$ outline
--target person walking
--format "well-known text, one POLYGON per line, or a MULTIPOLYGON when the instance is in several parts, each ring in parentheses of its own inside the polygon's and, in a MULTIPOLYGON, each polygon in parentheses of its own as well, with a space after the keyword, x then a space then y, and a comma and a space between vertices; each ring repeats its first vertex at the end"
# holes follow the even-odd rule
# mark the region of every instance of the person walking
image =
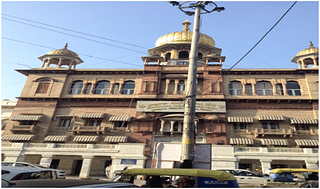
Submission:
POLYGON ((111 164, 110 164, 105 168, 105 172, 106 178, 109 178, 110 170, 111 168, 111 164))

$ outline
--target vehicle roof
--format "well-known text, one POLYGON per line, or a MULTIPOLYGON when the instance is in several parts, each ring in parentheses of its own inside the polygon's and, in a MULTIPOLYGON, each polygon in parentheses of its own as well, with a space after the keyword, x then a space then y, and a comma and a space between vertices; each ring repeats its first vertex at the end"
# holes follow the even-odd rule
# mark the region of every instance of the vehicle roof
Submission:
POLYGON ((113 184, 116 182, 97 180, 92 180, 72 179, 42 179, 40 180, 26 180, 10 181, 11 184, 10 187, 29 188, 37 188, 35 187, 42 188, 54 188, 73 187, 85 185, 102 184, 113 184))
POLYGON ((204 177, 208 177, 217 179, 218 181, 235 180, 237 179, 233 176, 233 175, 226 172, 220 171, 209 170, 195 169, 130 169, 123 171, 124 174, 131 175, 143 175, 158 176, 162 175, 175 176, 185 176, 204 177))
POLYGON ((52 170, 50 169, 43 168, 27 167, 23 167, 7 166, 1 166, 2 171, 3 170, 7 170, 11 172, 20 172, 33 171, 37 171, 48 170, 52 170))
POLYGON ((291 173, 306 172, 319 172, 319 170, 313 169, 299 169, 283 168, 278 168, 270 170, 270 173, 276 173, 276 174, 285 172, 287 173, 291 173))
MULTIPOLYGON (((217 169, 213 169, 218 171, 221 170, 229 170, 242 171, 249 171, 245 169, 239 169, 225 168, 221 168, 217 169)), ((250 170, 249 172, 251 172, 250 170)))

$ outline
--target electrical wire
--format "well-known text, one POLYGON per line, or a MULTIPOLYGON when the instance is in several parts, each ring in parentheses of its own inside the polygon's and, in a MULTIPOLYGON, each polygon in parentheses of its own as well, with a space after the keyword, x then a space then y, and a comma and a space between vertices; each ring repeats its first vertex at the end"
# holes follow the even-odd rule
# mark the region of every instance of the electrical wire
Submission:
POLYGON ((145 52, 140 51, 132 49, 119 46, 103 42, 87 38, 71 34, 70 34, 63 32, 50 29, 38 26, 33 25, 18 21, 6 18, 2 18, 2 19, 18 23, 30 26, 37 28, 38 28, 62 34, 67 35, 78 38, 102 44, 114 47, 127 50, 135 52, 137 52, 145 54, 145 52))
POLYGON ((13 16, 8 14, 2 13, 2 15, 11 17, 27 21, 51 27, 64 30, 74 32, 80 34, 89 36, 94 37, 101 39, 110 41, 119 43, 132 46, 144 49, 148 49, 148 48, 140 46, 133 44, 128 43, 119 41, 112 39, 107 38, 95 35, 89 34, 86 33, 73 30, 61 27, 48 24, 35 21, 23 18, 17 17, 18 16, 13 16))
POLYGON ((212 83, 211 84, 210 86, 203 90, 203 92, 210 88, 212 86, 217 82, 225 75, 230 72, 233 68, 245 58, 257 45, 267 36, 284 17, 293 7, 297 2, 296 0, 289 8, 280 18, 271 28, 268 32, 266 32, 263 36, 249 51, 238 60, 240 61, 238 61, 225 72, 216 80, 212 83))
MULTIPOLYGON (((79 55, 88 56, 86 57, 94 58, 102 60, 104 60, 118 63, 130 65, 141 67, 141 65, 130 63, 118 61, 110 59, 104 58, 99 57, 90 55, 82 54, 79 53, 79 55)), ((1 38, 4 39, 17 42, 26 44, 40 47, 45 48, 51 49, 55 49, 56 48, 50 47, 45 46, 32 43, 18 40, 8 38, 4 37, 1 38)))

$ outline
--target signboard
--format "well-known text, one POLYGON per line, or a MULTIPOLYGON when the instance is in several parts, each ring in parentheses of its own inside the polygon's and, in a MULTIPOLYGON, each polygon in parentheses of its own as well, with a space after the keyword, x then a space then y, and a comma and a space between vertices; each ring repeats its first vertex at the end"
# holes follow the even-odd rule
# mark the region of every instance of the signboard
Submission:
MULTIPOLYGON (((181 144, 172 144, 168 143, 156 142, 154 148, 152 168, 171 168, 176 167, 175 163, 180 162, 181 150, 181 144)), ((196 144, 194 153, 195 157, 194 162, 194 168, 204 169, 211 170, 211 144, 196 144)))
MULTIPOLYGON (((137 102, 136 111, 139 112, 184 112, 184 101, 139 101, 137 102)), ((217 101, 213 102, 211 101, 207 102, 201 101, 200 102, 196 102, 196 113, 226 113, 226 103, 224 102, 217 101)))
POLYGON ((136 165, 137 163, 137 159, 121 159, 121 163, 120 164, 132 165, 136 165))

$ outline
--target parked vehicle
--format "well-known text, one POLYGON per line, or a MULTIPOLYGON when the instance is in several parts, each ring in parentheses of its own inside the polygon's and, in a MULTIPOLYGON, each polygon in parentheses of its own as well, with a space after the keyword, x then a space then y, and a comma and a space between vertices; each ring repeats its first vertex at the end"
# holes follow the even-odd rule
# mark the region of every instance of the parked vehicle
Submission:
MULTIPOLYGON (((28 167, 44 169, 50 169, 52 168, 48 168, 44 166, 37 164, 33 164, 25 162, 1 162, 1 166, 5 166, 20 167, 28 167)), ((56 169, 52 169, 52 170, 57 173, 56 174, 58 179, 65 179, 66 177, 66 172, 62 170, 56 169)))
POLYGON ((256 174, 250 171, 242 169, 215 169, 217 170, 226 172, 234 175, 238 182, 241 187, 260 187, 264 185, 267 181, 269 177, 264 176, 256 174))
POLYGON ((41 168, 48 168, 46 167, 41 165, 28 163, 26 162, 1 162, 1 166, 9 166, 22 167, 26 167, 41 168))
POLYGON ((50 180, 28 180, 8 181, 6 182, 2 181, 2 188, 135 188, 139 187, 129 183, 121 183, 99 180, 93 180, 71 179, 58 180, 52 179, 54 180, 48 179, 50 180))
POLYGON ((319 180, 318 175, 319 170, 307 169, 298 169, 282 168, 278 168, 270 171, 270 178, 264 185, 264 187, 281 188, 297 188, 301 187, 306 188, 318 188, 318 184, 319 180))
POLYGON ((204 170, 196 169, 130 169, 124 170, 119 182, 135 183, 135 179, 134 178, 138 175, 143 176, 144 180, 145 180, 141 187, 186 187, 209 188, 221 188, 225 187, 232 188, 239 188, 236 178, 231 174, 221 171, 204 170))
POLYGON ((7 166, 3 166, 1 167, 2 171, 2 179, 6 181, 19 180, 41 179, 58 179, 58 177, 57 172, 53 169, 34 168, 32 167, 17 167, 7 166))

